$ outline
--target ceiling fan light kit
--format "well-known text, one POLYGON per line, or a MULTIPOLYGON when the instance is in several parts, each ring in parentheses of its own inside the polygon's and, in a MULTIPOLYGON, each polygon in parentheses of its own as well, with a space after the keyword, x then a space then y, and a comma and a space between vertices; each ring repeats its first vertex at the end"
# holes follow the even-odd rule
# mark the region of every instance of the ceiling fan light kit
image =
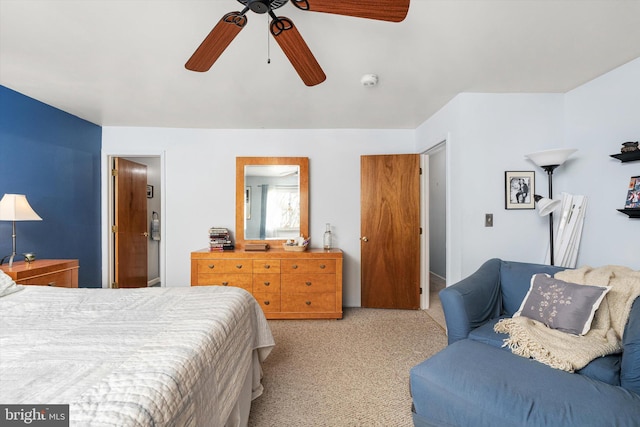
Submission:
MULTIPOLYGON (((314 86, 326 80, 326 75, 294 24, 289 18, 275 15, 274 10, 283 6, 290 0, 236 0, 244 6, 243 11, 226 13, 218 22, 185 64, 188 70, 199 72, 207 72, 248 22, 246 14, 250 10, 259 14, 268 13, 271 17, 270 31, 300 77, 307 86, 314 86)), ((291 0, 292 4, 300 10, 327 13, 400 23, 407 15, 410 0, 291 0)), ((377 75, 367 74, 360 80, 364 86, 375 86, 377 82, 377 75)))

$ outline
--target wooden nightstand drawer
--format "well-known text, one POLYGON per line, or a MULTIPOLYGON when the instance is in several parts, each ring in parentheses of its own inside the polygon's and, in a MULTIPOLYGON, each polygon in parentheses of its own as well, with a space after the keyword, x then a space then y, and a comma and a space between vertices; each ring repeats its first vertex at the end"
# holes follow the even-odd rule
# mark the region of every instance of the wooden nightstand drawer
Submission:
POLYGON ((29 279, 24 279, 16 282, 16 283, 26 285, 40 285, 45 286, 64 287, 77 287, 77 282, 74 286, 73 281, 72 272, 73 271, 69 270, 48 274, 33 278, 29 279))
POLYGON ((247 259, 211 259, 209 260, 198 260, 197 269, 199 274, 214 273, 241 273, 252 274, 252 261, 247 259))
POLYGON ((282 261, 282 273, 291 273, 300 274, 311 273, 336 274, 336 261, 333 259, 287 259, 282 261))
POLYGON ((40 260, 36 260, 29 264, 22 262, 15 262, 11 268, 4 264, 0 268, 18 284, 27 285, 49 286, 62 287, 78 287, 78 273, 79 265, 78 260, 53 260, 44 259, 40 260))

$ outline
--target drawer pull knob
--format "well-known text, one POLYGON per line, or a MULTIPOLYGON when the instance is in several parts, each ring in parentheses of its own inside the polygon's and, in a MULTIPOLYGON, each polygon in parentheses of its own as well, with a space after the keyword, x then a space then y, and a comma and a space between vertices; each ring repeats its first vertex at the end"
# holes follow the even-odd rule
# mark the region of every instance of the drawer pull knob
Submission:
POLYGON ((305 304, 309 306, 310 304, 311 306, 311 301, 305 301, 305 304))
POLYGON ((265 305, 269 305, 270 303, 271 302, 267 300, 265 301, 264 302, 265 305))
POLYGON ((265 281, 267 282, 264 282, 265 287, 266 286, 270 286, 270 282, 269 281, 265 281))
POLYGON ((309 281, 308 281, 306 282, 305 283, 306 286, 310 286, 313 284, 309 281))
POLYGON ((214 264, 209 264, 208 267, 209 269, 213 269, 214 268, 214 264))
POLYGON ((323 264, 319 266, 321 270, 322 269, 325 269, 326 267, 327 266, 323 264))
POLYGON ((228 286, 229 282, 222 282, 223 287, 224 286, 228 286))
POLYGON ((294 264, 293 266, 292 264, 292 268, 294 269, 297 269, 298 267, 298 266, 294 264))
POLYGON ((270 267, 270 265, 266 264, 268 265, 264 265, 265 270, 266 269, 269 269, 270 267))
POLYGON ((236 265, 237 270, 238 269, 241 269, 242 268, 242 264, 238 264, 240 265, 236 265))

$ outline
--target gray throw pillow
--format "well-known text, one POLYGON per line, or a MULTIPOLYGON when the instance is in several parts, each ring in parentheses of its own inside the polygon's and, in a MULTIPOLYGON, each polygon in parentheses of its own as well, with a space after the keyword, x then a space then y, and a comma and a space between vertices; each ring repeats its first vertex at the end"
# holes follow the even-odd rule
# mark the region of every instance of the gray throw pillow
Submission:
POLYGON ((553 278, 546 274, 537 274, 532 276, 530 287, 518 311, 512 317, 523 316, 541 322, 551 328, 576 335, 584 335, 590 330, 592 321, 595 313, 606 294, 612 287, 584 285, 567 282, 553 278))

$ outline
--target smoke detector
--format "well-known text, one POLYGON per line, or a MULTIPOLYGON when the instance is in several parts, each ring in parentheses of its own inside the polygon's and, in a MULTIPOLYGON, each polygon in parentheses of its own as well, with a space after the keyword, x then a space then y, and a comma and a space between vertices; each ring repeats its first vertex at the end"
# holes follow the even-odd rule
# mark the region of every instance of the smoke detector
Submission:
POLYGON ((366 87, 373 87, 377 85, 378 81, 378 76, 375 74, 365 74, 361 79, 361 84, 366 87))

